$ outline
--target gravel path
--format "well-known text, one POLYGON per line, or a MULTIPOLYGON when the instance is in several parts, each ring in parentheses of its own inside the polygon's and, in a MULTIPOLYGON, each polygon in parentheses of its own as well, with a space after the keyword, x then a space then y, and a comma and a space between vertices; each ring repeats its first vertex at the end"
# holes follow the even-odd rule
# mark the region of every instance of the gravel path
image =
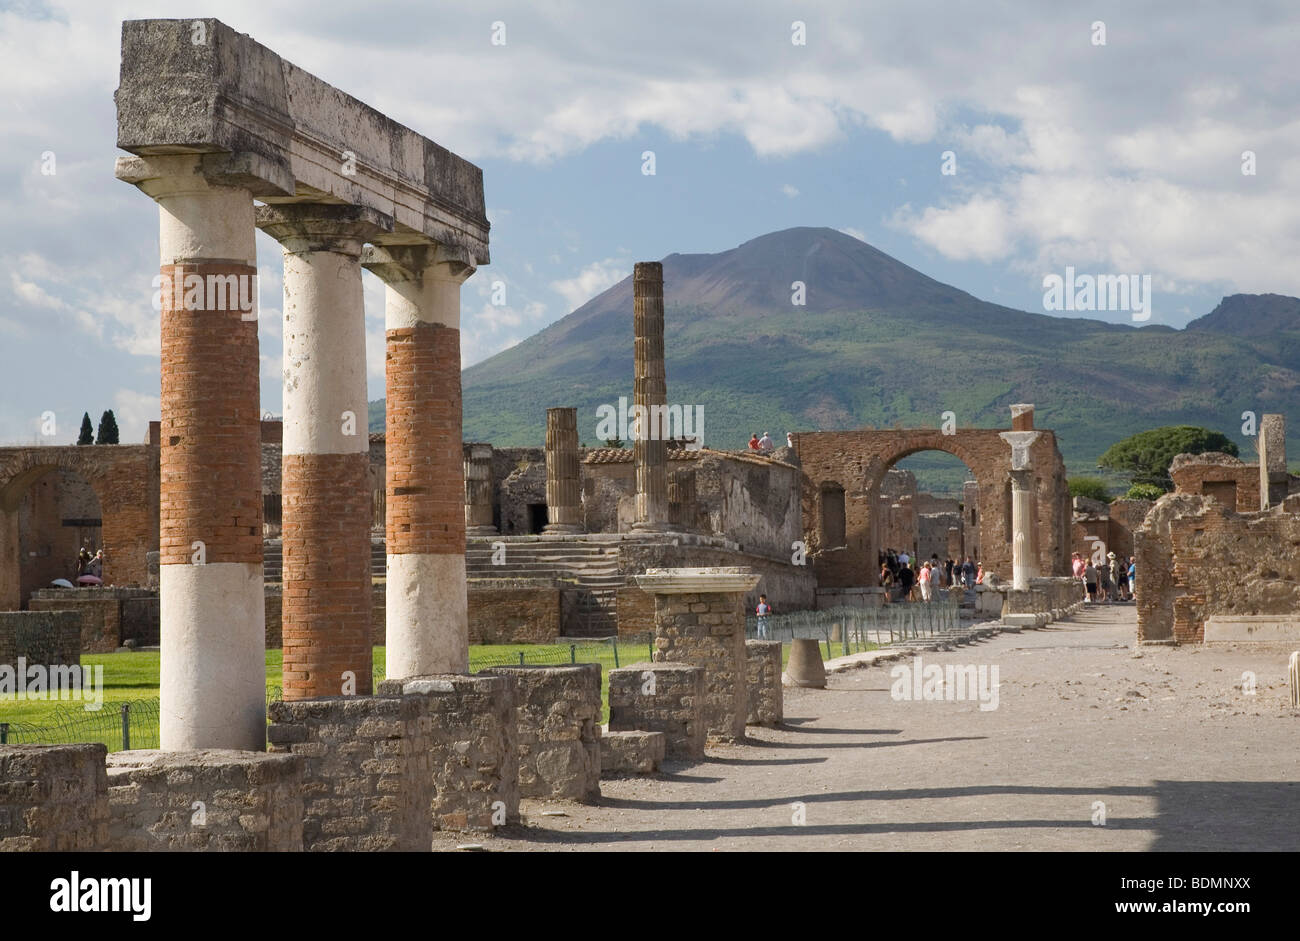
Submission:
MULTIPOLYGON (((1100 606, 1043 629, 1005 635, 951 651, 920 654, 923 664, 997 666, 1000 680, 997 709, 983 710, 973 701, 896 701, 890 696, 892 663, 834 675, 827 690, 786 689, 784 728, 751 730, 752 745, 712 748, 706 762, 673 765, 656 777, 604 781, 598 806, 524 801, 524 824, 472 839, 490 850, 1280 850, 1300 850, 1300 712, 1288 706, 1285 671, 1289 649, 1251 645, 1227 647, 1135 648, 1135 610, 1130 606, 1100 606), (1256 676, 1255 696, 1242 691, 1245 671, 1256 676)), ((438 833, 434 849, 452 849, 470 839, 438 833)))

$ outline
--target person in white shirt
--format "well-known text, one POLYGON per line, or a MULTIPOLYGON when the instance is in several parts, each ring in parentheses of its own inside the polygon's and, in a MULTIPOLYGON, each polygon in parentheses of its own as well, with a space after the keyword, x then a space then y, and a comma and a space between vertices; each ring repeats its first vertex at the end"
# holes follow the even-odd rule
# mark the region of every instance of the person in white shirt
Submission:
POLYGON ((759 451, 762 453, 769 453, 774 450, 774 444, 767 431, 765 431, 759 442, 759 451))

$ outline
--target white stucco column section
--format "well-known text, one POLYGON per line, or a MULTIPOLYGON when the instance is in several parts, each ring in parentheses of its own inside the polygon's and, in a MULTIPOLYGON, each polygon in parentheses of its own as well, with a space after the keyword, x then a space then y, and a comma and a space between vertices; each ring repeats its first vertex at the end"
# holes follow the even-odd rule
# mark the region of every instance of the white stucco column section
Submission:
POLYGON ((386 674, 390 678, 468 671, 468 619, 465 554, 465 502, 460 373, 460 285, 476 271, 474 258, 430 242, 422 245, 379 245, 368 248, 362 264, 385 282, 386 372, 386 674))
POLYGON ((211 290, 200 291, 197 306, 165 288, 172 277, 188 288, 187 278, 246 278, 256 274, 253 194, 246 188, 212 181, 199 155, 119 158, 116 176, 152 196, 159 206, 162 327, 162 403, 160 579, 160 747, 167 751, 214 748, 265 749, 265 634, 262 554, 257 335, 256 314, 215 303, 211 290))

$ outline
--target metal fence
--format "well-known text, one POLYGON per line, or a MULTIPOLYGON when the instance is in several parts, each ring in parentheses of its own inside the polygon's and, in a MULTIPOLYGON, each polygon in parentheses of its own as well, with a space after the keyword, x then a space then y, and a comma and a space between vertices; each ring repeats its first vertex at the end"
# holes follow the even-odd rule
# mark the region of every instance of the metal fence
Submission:
POLYGON ((21 722, 0 722, 0 744, 52 744, 103 743, 111 750, 159 747, 159 700, 153 699, 104 703, 98 711, 87 711, 81 706, 59 707, 39 725, 21 722))
POLYGON ((845 655, 868 646, 882 646, 904 640, 926 637, 960 628, 960 606, 954 602, 892 604, 875 607, 840 607, 818 610, 802 611, 781 615, 767 615, 761 632, 758 617, 752 614, 746 618, 746 638, 751 639, 766 639, 787 642, 795 638, 815 638, 825 645, 827 658, 840 653, 845 655))

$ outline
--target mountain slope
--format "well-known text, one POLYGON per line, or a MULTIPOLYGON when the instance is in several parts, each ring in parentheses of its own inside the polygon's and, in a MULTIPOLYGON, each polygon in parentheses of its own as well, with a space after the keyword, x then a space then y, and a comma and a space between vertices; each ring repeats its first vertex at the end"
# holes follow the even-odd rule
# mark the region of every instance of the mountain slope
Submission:
MULTIPOLYGON (((741 448, 751 432, 769 430, 779 441, 786 431, 903 425, 937 427, 950 409, 961 426, 1006 427, 1011 402, 1035 402, 1039 426, 1055 430, 1072 473, 1093 472, 1097 455, 1121 437, 1159 424, 1199 423, 1231 435, 1251 455, 1254 447, 1239 436, 1242 411, 1293 411, 1300 383, 1300 300, 1272 295, 1234 295, 1184 330, 1052 317, 993 305, 926 276, 848 235, 826 228, 796 228, 764 235, 724 253, 665 257, 665 335, 669 402, 704 406, 706 443, 741 448), (806 307, 790 304, 793 281, 806 283, 806 307)), ((504 445, 541 443, 547 406, 578 406, 580 440, 596 443, 596 406, 632 396, 632 286, 630 276, 533 337, 464 371, 465 438, 504 445)))

